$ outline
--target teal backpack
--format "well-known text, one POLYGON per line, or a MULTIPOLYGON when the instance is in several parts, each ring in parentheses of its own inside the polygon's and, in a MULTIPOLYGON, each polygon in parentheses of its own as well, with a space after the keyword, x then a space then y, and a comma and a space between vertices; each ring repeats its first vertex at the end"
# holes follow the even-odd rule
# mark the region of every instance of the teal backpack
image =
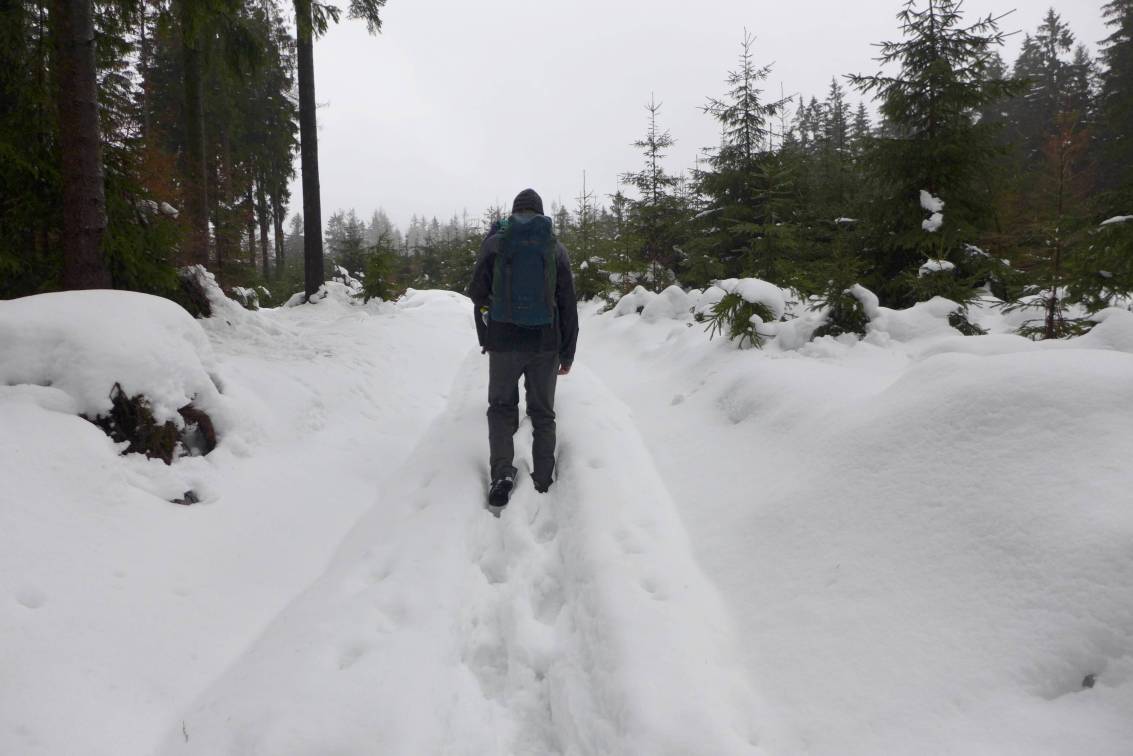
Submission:
POLYGON ((555 294, 557 270, 556 252, 557 244, 550 217, 539 215, 526 222, 519 222, 509 217, 501 223, 499 249, 494 265, 489 316, 492 320, 527 327, 547 326, 555 321, 555 294))

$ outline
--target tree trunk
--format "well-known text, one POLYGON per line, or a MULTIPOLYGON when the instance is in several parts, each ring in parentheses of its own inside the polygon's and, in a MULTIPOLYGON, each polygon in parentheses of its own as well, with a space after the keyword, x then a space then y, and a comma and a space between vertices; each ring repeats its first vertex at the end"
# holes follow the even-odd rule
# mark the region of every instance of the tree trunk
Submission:
POLYGON ((142 143, 148 145, 151 128, 149 105, 150 73, 149 69, 150 49, 150 40, 147 34, 147 0, 142 0, 139 9, 140 18, 139 29, 140 48, 138 65, 139 73, 142 78, 140 89, 140 106, 142 118, 142 143))
POLYGON ((179 15, 183 62, 186 142, 184 157, 185 196, 184 209, 189 228, 185 243, 189 263, 207 265, 209 260, 209 238, 207 161, 205 145, 204 101, 202 69, 202 56, 199 46, 200 37, 190 7, 193 0, 180 0, 179 15))
POLYGON ((256 185, 257 198, 256 209, 256 217, 259 223, 262 266, 263 276, 265 280, 270 276, 268 229, 269 225, 269 211, 264 184, 262 180, 257 180, 256 185))
POLYGON ((304 223, 304 248, 305 294, 308 299, 324 284, 324 269, 320 191, 318 171, 317 131, 313 63, 313 38, 311 0, 295 0, 297 35, 297 57, 299 100, 300 140, 304 223))
POLYGON ((59 145, 63 191, 63 260, 62 285, 64 289, 110 288, 111 276, 100 247, 107 224, 97 96, 94 28, 91 0, 53 0, 52 13, 56 59, 56 93, 59 127, 59 145))
POLYGON ((249 182, 247 193, 245 200, 248 240, 248 249, 249 259, 252 269, 255 270, 257 261, 256 236, 256 222, 254 198, 253 186, 249 182))
POLYGON ((213 208, 214 218, 214 230, 217 253, 217 273, 223 271, 223 261, 238 261, 240 253, 242 230, 239 220, 234 194, 233 179, 233 166, 230 135, 226 126, 220 126, 218 130, 220 141, 219 152, 214 163, 215 175, 213 208))
POLYGON ((275 272, 277 277, 282 275, 285 263, 284 231, 283 227, 284 219, 284 212, 281 199, 282 192, 278 187, 271 197, 272 213, 274 224, 275 254, 275 272))

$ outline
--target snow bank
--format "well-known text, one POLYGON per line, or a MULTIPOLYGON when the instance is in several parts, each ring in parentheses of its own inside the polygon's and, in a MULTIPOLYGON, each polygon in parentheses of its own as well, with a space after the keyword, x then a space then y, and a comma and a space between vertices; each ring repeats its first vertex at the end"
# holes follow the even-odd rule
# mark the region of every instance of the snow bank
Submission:
POLYGON ((694 301, 690 295, 685 293, 679 286, 673 285, 666 288, 658 295, 647 302, 641 314, 643 319, 648 321, 667 320, 681 320, 689 317, 694 301))
MULTIPOLYGON (((468 299, 452 293, 417 292, 412 305, 355 306, 328 300, 312 307, 248 312, 234 304, 233 316, 192 321, 166 301, 120 292, 77 292, 39 297, 0 305, 0 506, 0 753, 23 756, 150 756, 171 730, 184 742, 181 725, 192 702, 243 655, 277 614, 325 570, 343 536, 371 508, 379 531, 396 534, 401 503, 388 497, 389 482, 446 402, 458 364, 476 347, 468 299), (59 386, 78 392, 109 359, 94 347, 112 348, 123 373, 142 374, 163 361, 192 367, 194 355, 224 383, 224 415, 232 419, 223 443, 207 457, 185 457, 172 466, 121 451, 98 427, 76 416, 79 402, 59 386), (23 379, 57 376, 78 386, 4 385, 13 366, 27 368, 29 358, 49 369, 23 379), (202 502, 186 508, 168 503, 192 488, 202 502), (25 335, 29 326, 38 332, 33 355, 25 335), (10 352, 13 326, 22 353, 10 352)), ((307 719, 321 721, 323 738, 308 753, 327 753, 342 711, 329 708, 307 710, 307 719)), ((405 690, 403 684, 370 679, 363 687, 405 690)), ((253 697, 268 706, 279 697, 272 686, 253 697)), ((374 753, 375 740, 339 750, 374 753)), ((195 741, 200 734, 190 719, 185 732, 195 741)), ((425 710, 422 728, 436 726, 425 710)), ((482 411, 474 428, 481 443, 482 411)), ((250 745, 235 751, 244 756, 255 752, 250 745)), ((188 382, 176 394, 193 392, 188 382)))
POLYGON ((659 295, 650 291, 639 285, 634 288, 631 292, 621 297, 613 309, 613 313, 615 317, 620 317, 631 314, 636 314, 642 312, 649 303, 659 295))
POLYGON ((957 302, 940 297, 934 297, 930 300, 916 303, 910 309, 896 310, 878 306, 875 314, 871 316, 868 337, 878 338, 881 334, 888 339, 905 342, 932 336, 953 335, 958 332, 948 323, 948 316, 961 308, 957 302))
POLYGON ((1092 334, 1065 342, 1037 343, 1009 334, 962 337, 944 324, 954 304, 941 299, 900 313, 880 307, 880 330, 863 342, 820 339, 798 352, 726 350, 654 323, 616 324, 600 317, 586 324, 591 364, 632 410, 689 532, 696 557, 721 590, 745 640, 743 667, 764 703, 762 746, 770 753, 859 756, 887 753, 1125 755, 1133 738, 1133 516, 1129 503, 1133 482, 1133 355, 1133 312, 1106 310, 1092 334))
POLYGON ((158 423, 172 421, 180 427, 182 420, 177 410, 191 402, 210 413, 217 405, 219 393, 209 373, 214 363, 209 341, 200 324, 178 305, 166 299, 132 292, 97 290, 45 294, 0 302, 0 384, 12 385, 25 384, 52 387, 66 394, 73 402, 73 411, 92 417, 108 413, 112 407, 111 392, 117 382, 127 396, 146 395, 158 423))
POLYGON ((1077 348, 1084 347, 1114 350, 1133 354, 1133 312, 1122 308, 1110 307, 1091 315, 1090 319, 1098 324, 1087 334, 1063 343, 1077 348))

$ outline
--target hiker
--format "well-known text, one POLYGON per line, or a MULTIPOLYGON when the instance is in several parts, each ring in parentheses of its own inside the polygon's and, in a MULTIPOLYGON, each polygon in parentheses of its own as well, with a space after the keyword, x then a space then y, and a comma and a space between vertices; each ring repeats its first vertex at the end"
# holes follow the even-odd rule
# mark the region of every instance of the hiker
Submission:
POLYGON ((488 418, 491 478, 488 505, 499 508, 506 505, 515 483, 513 436, 518 428, 518 380, 524 378, 527 412, 533 427, 533 486, 542 494, 552 486, 555 461, 556 432, 554 402, 557 376, 569 374, 574 357, 578 331, 577 310, 573 280, 567 251, 554 235, 551 219, 543 214, 543 201, 533 189, 525 189, 515 197, 511 214, 483 242, 468 291, 475 308, 475 321, 480 345, 489 355, 488 418))

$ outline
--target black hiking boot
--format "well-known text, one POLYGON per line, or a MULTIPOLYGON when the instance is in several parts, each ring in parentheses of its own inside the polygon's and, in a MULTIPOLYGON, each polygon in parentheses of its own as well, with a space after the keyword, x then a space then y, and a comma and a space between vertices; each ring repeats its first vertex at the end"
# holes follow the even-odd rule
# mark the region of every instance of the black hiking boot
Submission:
POLYGON ((498 509, 507 505, 512 490, 514 485, 514 478, 510 476, 505 476, 492 481, 490 486, 488 496, 488 505, 498 509))

